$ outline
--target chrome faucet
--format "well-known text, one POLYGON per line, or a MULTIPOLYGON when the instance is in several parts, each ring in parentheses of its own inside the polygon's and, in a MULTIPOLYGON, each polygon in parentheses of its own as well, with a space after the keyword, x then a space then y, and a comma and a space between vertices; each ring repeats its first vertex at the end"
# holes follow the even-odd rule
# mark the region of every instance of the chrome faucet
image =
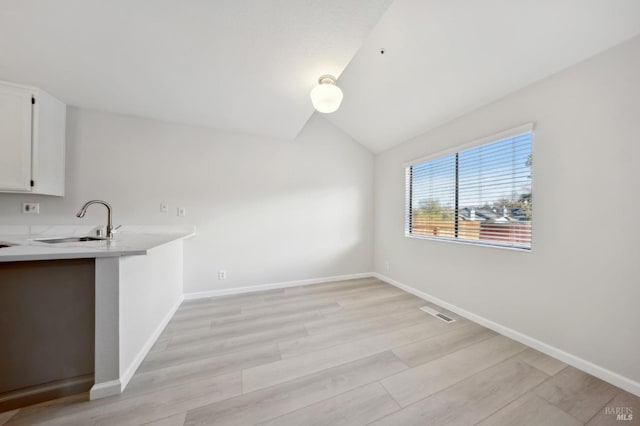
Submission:
POLYGON ((112 239, 114 235, 114 229, 112 223, 112 210, 111 206, 107 202, 100 200, 92 200, 85 203, 76 215, 77 217, 81 218, 85 216, 88 207, 93 204, 100 204, 104 205, 107 209, 107 216, 106 237, 108 239, 112 239))

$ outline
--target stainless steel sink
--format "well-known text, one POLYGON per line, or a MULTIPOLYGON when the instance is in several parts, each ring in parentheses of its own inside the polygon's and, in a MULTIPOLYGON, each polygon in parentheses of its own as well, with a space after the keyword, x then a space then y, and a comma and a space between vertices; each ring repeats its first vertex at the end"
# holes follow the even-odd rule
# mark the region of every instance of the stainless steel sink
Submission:
POLYGON ((51 244, 62 243, 82 242, 93 241, 103 241, 107 239, 99 237, 84 236, 86 237, 74 237, 58 238, 36 239, 35 241, 47 243, 51 244))

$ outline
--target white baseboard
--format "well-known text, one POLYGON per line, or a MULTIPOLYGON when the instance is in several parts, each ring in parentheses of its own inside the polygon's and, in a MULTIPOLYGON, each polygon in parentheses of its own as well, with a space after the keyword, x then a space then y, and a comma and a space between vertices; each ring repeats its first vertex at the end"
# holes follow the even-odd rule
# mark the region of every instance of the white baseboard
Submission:
POLYGON ((124 391, 129 382, 142 362, 145 358, 152 347, 181 304, 184 299, 182 294, 163 318, 160 323, 149 337, 129 366, 121 376, 119 382, 122 383, 118 393, 124 391))
POLYGON ((329 282, 371 277, 375 276, 370 272, 362 273, 334 276, 294 281, 267 284, 227 289, 213 290, 201 292, 185 293, 183 298, 186 300, 214 297, 247 293, 274 289, 317 284, 329 282))
POLYGON ((569 353, 529 336, 480 316, 433 296, 378 273, 373 272, 373 276, 392 285, 427 301, 433 303, 494 331, 564 362, 574 367, 601 379, 640 397, 640 383, 569 353))
POLYGON ((121 393, 121 384, 120 380, 115 380, 111 381, 99 383, 94 384, 90 391, 90 400, 93 400, 103 398, 110 396, 117 395, 121 393))

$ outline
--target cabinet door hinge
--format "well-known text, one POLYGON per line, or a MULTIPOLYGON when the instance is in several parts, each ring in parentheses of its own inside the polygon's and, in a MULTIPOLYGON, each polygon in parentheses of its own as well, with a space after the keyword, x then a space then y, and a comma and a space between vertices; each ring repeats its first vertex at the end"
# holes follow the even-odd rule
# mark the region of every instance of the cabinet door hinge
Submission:
POLYGON ((33 187, 35 186, 35 184, 34 180, 31 180, 30 182, 30 186, 33 187))
POLYGON ((32 96, 32 100, 31 98, 32 102, 32 104, 35 104, 36 102, 35 97, 32 96))

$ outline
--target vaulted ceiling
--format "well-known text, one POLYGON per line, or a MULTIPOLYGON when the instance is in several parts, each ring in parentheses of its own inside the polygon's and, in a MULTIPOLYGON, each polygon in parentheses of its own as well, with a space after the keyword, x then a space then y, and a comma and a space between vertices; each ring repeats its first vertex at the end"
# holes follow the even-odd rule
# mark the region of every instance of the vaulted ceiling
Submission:
POLYGON ((339 85, 345 90, 342 107, 328 119, 375 152, 380 152, 592 56, 640 33, 640 0, 395 0, 339 79, 339 85), (384 56, 379 53, 379 48, 385 48, 384 56))
POLYGON ((322 74, 331 73, 337 76, 342 72, 392 0, 27 0, 0 0, 0 79, 39 86, 71 105, 147 117, 174 122, 202 125, 252 134, 291 139, 299 133, 313 112, 308 93, 322 74))
POLYGON ((341 109, 325 117, 374 152, 379 152, 598 53, 640 33, 640 1, 634 0, 394 0, 151 0, 0 0, 0 79, 39 86, 71 105, 285 139, 294 139, 314 112, 308 95, 320 74, 335 74, 345 94, 341 109))

